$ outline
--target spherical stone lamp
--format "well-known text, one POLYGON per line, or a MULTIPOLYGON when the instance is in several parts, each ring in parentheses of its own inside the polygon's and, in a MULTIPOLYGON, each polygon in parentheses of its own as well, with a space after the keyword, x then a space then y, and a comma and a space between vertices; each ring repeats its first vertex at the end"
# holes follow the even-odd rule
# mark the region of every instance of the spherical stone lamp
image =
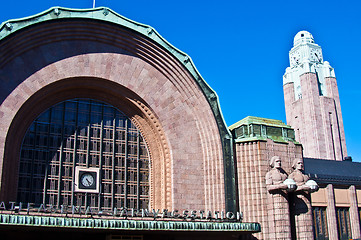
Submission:
POLYGON ((297 188, 296 182, 292 179, 289 178, 287 179, 282 183, 286 185, 287 185, 288 188, 287 189, 288 192, 292 192, 296 190, 297 188))
POLYGON ((309 180, 304 184, 307 185, 309 188, 310 186, 310 192, 314 192, 318 191, 319 187, 317 183, 313 180, 309 180))

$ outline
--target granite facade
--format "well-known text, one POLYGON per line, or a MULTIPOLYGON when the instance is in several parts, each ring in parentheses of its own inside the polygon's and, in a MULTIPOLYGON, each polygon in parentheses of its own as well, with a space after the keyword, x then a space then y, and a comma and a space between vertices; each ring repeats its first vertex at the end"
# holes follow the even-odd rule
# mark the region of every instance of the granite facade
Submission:
POLYGON ((135 123, 142 133, 149 148, 151 161, 150 191, 151 197, 150 207, 162 209, 193 209, 216 210, 225 209, 225 199, 222 145, 217 123, 206 97, 193 77, 170 53, 145 37, 130 30, 115 27, 111 24, 81 20, 71 20, 66 22, 58 22, 36 25, 17 35, 11 36, 1 41, 0 48, 2 54, 0 60, 1 71, 0 114, 0 129, 1 133, 0 150, 1 199, 8 201, 16 201, 16 194, 18 161, 22 139, 32 121, 41 113, 58 102, 73 98, 92 98, 109 103, 121 110, 135 123), (68 31, 56 31, 60 28, 68 31))
POLYGON ((291 126, 295 129, 296 136, 296 140, 300 142, 304 148, 304 157, 309 157, 323 159, 338 160, 342 160, 347 156, 347 152, 340 102, 336 80, 332 77, 325 78, 325 84, 327 88, 327 96, 320 95, 317 78, 317 74, 309 72, 301 75, 300 80, 302 92, 302 98, 295 100, 294 93, 294 83, 288 83, 284 85, 284 94, 287 122, 291 126))

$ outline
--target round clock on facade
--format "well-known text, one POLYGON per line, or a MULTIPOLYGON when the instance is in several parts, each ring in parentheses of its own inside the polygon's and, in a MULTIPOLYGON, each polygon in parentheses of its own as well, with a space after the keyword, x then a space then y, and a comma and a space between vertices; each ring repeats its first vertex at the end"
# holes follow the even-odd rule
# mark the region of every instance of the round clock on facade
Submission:
POLYGON ((84 167, 76 166, 75 171, 75 175, 74 182, 75 192, 79 192, 98 193, 99 191, 99 186, 100 182, 99 177, 99 168, 89 167, 90 168, 84 167))
POLYGON ((93 174, 88 172, 86 172, 82 174, 80 179, 80 183, 82 186, 82 187, 86 188, 90 188, 94 187, 95 183, 95 180, 93 174))

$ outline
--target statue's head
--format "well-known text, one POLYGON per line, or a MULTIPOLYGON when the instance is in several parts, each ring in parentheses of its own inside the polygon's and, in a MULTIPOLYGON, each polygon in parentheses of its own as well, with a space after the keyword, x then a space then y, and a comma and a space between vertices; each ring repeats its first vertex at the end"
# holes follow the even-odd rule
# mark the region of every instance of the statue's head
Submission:
POLYGON ((281 168, 281 158, 278 156, 273 156, 270 160, 269 165, 273 168, 281 168))
POLYGON ((303 159, 301 158, 297 158, 295 159, 294 160, 292 166, 293 169, 298 170, 304 170, 304 168, 303 159))

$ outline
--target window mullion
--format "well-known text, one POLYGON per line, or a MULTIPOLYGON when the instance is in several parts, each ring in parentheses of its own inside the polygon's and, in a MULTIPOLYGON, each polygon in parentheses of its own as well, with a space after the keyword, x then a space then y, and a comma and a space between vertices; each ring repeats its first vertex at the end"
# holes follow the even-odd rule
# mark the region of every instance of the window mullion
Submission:
MULTIPOLYGON (((33 191, 34 173, 35 152, 39 149, 36 148, 37 136, 37 122, 35 122, 34 131, 34 140, 33 144, 32 159, 31 164, 30 185, 29 194, 29 198, 31 198, 33 191)), ((28 201, 31 202, 31 201, 32 200, 28 201)))
POLYGON ((86 161, 86 167, 89 168, 89 164, 90 148, 90 137, 91 133, 90 135, 91 128, 90 123, 87 127, 87 146, 86 161))
POLYGON ((124 161, 124 197, 124 207, 127 207, 128 193, 128 143, 128 119, 126 119, 125 122, 125 144, 124 161))
POLYGON ((112 172, 111 176, 112 180, 112 185, 111 190, 112 194, 111 205, 111 209, 114 209, 115 191, 115 158, 116 150, 115 152, 116 146, 116 118, 115 113, 114 111, 113 118, 113 134, 112 139, 113 137, 112 156, 112 172))
MULTIPOLYGON (((86 167, 89 168, 90 162, 89 164, 90 150, 90 146, 91 130, 92 121, 91 118, 92 109, 91 108, 92 105, 90 105, 89 118, 89 123, 87 127, 87 144, 86 161, 86 167)), ((85 192, 85 198, 84 205, 86 209, 88 205, 88 194, 89 193, 85 192)))
POLYGON ((65 113, 66 109, 65 108, 66 103, 63 103, 62 121, 61 136, 61 141, 59 159, 59 168, 58 185, 57 203, 57 207, 61 206, 60 205, 61 190, 61 186, 62 168, 63 158, 64 152, 63 154, 64 148, 64 131, 65 113))
POLYGON ((48 122, 47 140, 47 159, 45 161, 45 167, 44 180, 43 197, 43 204, 45 205, 47 190, 48 169, 49 164, 50 148, 50 129, 51 123, 52 111, 50 108, 48 122))
POLYGON ((79 107, 79 101, 77 101, 76 108, 75 128, 74 138, 73 153, 73 163, 72 180, 72 185, 71 200, 71 204, 72 206, 75 205, 74 202, 75 195, 74 191, 75 177, 76 159, 77 149, 78 133, 79 129, 78 123, 79 107))
POLYGON ((103 176, 102 171, 103 161, 103 140, 104 134, 103 136, 104 126, 104 114, 102 110, 102 116, 100 132, 100 141, 99 158, 99 171, 100 177, 99 175, 100 182, 97 184, 100 184, 98 196, 98 209, 100 212, 101 208, 101 198, 103 189, 102 186, 103 186, 102 183, 103 176))
POLYGON ((137 206, 136 204, 137 209, 140 209, 140 133, 138 129, 137 134, 137 206))

